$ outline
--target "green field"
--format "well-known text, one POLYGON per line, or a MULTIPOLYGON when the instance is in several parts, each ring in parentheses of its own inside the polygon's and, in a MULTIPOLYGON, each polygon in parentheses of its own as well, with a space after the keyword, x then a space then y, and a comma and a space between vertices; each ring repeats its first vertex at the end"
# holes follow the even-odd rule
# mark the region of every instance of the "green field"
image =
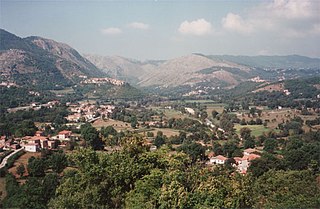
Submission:
POLYGON ((270 129, 265 127, 262 125, 242 125, 236 124, 235 126, 236 132, 239 136, 240 134, 240 129, 243 128, 247 127, 247 128, 251 129, 252 132, 251 133, 252 136, 259 136, 263 134, 265 131, 265 133, 269 131, 270 131, 270 129))
POLYGON ((197 103, 206 104, 209 103, 207 104, 212 103, 216 102, 213 100, 185 100, 186 103, 197 103))
POLYGON ((224 103, 212 103, 210 104, 206 104, 207 108, 207 112, 210 117, 212 112, 214 110, 215 110, 220 113, 222 113, 224 109, 225 105, 224 103))
POLYGON ((74 92, 73 88, 69 87, 66 88, 62 90, 51 90, 51 92, 55 93, 57 95, 61 95, 70 94, 74 93, 74 92))

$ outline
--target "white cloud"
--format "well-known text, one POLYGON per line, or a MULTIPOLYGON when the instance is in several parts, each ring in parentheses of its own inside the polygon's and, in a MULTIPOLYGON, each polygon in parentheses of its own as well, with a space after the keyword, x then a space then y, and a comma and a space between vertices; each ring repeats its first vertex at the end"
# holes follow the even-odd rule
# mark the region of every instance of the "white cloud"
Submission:
POLYGON ((315 15, 319 12, 316 6, 317 2, 310 0, 274 0, 273 2, 266 5, 266 10, 269 14, 270 15, 281 18, 292 19, 309 18, 315 15))
POLYGON ((269 33, 277 36, 293 38, 301 38, 310 35, 319 34, 317 24, 319 23, 320 15, 319 11, 320 7, 320 1, 306 0, 275 0, 272 2, 262 3, 248 12, 246 16, 241 16, 237 14, 229 13, 222 20, 222 27, 227 30, 234 31, 244 34, 249 34, 253 32, 262 32, 267 34, 269 33))
POLYGON ((212 32, 212 28, 211 23, 207 21, 204 19, 197 19, 199 20, 190 21, 192 22, 186 21, 182 22, 178 30, 181 34, 188 35, 193 35, 200 36, 209 34, 212 32))
POLYGON ((119 28, 113 27, 109 27, 111 28, 106 28, 101 30, 102 34, 107 35, 117 35, 122 33, 122 30, 119 28))
POLYGON ((243 20, 242 17, 236 14, 230 13, 228 13, 226 17, 222 19, 222 23, 223 27, 229 30, 238 32, 244 34, 248 34, 252 32, 253 30, 253 26, 249 23, 243 20))
POLYGON ((128 27, 136 29, 146 30, 149 29, 149 25, 141 22, 133 22, 129 24, 128 23, 128 27))

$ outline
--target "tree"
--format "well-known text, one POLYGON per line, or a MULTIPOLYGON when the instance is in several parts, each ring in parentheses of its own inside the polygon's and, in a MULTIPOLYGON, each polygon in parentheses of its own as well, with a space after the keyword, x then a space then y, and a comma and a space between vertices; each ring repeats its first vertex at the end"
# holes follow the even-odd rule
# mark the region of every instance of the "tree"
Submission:
POLYGON ((227 113, 223 113, 220 118, 220 127, 226 131, 227 132, 234 132, 234 125, 232 121, 232 117, 228 114, 227 113))
POLYGON ((251 129, 250 129, 246 127, 242 128, 240 130, 240 135, 243 140, 247 140, 247 139, 251 138, 251 129))
POLYGON ((108 137, 109 135, 113 135, 113 136, 117 135, 117 131, 115 130, 113 126, 108 126, 106 127, 102 127, 100 131, 101 133, 104 137, 108 137))
POLYGON ((37 130, 37 127, 35 126, 33 121, 31 120, 26 120, 22 122, 20 126, 18 126, 15 132, 15 135, 19 137, 25 136, 29 135, 30 136, 34 135, 37 130))
POLYGON ((45 170, 46 168, 44 160, 42 158, 38 158, 32 157, 28 159, 28 165, 27 167, 29 175, 33 177, 43 177, 45 174, 45 170))
POLYGON ((215 110, 212 110, 211 115, 212 113, 212 117, 214 120, 219 113, 215 110))
POLYGON ((54 172, 61 173, 68 164, 66 155, 62 152, 57 152, 50 156, 49 161, 49 163, 51 167, 54 172))
POLYGON ((165 141, 164 136, 158 135, 157 135, 154 141, 154 145, 158 147, 161 147, 164 143, 165 145, 165 141))
POLYGON ((81 129, 81 135, 82 137, 93 149, 98 150, 103 149, 103 143, 99 135, 99 133, 95 128, 90 125, 92 124, 87 123, 83 125, 82 124, 80 131, 81 129))
POLYGON ((256 108, 255 107, 251 107, 253 108, 250 108, 250 113, 252 116, 253 117, 254 117, 256 112, 256 108))
POLYGON ((256 111, 259 117, 261 117, 262 113, 262 110, 261 109, 257 109, 256 111))
POLYGON ((182 151, 190 156, 193 162, 194 162, 199 159, 200 160, 204 160, 205 158, 205 149, 201 144, 193 142, 184 142, 178 149, 178 151, 182 151))
POLYGON ((154 133, 153 132, 149 132, 148 130, 147 135, 147 137, 154 137, 154 133))
POLYGON ((251 161, 251 164, 248 170, 248 172, 252 174, 254 177, 258 177, 262 175, 266 172, 272 169, 277 170, 284 169, 285 167, 284 161, 283 160, 276 157, 272 154, 268 153, 264 153, 260 158, 255 159, 251 161))
POLYGON ((316 177, 309 171, 277 171, 271 170, 260 177, 255 183, 254 188, 256 196, 256 203, 255 207, 258 208, 317 208, 319 207, 319 199, 320 197, 318 185, 316 181, 316 177))
POLYGON ((244 140, 244 147, 245 149, 250 148, 254 148, 255 146, 255 141, 253 137, 250 137, 244 140))
POLYGON ((135 129, 137 128, 138 122, 136 117, 134 116, 135 117, 131 117, 131 127, 135 129))
POLYGON ((265 140, 264 143, 264 147, 263 149, 268 152, 270 153, 274 153, 274 151, 277 147, 278 146, 277 144, 277 140, 272 138, 269 138, 265 140))
POLYGON ((238 148, 235 142, 231 141, 230 141, 226 143, 222 146, 223 154, 223 155, 227 156, 229 158, 233 156, 233 154, 238 148))
POLYGON ((25 172, 25 166, 22 164, 20 164, 17 168, 17 174, 21 176, 19 177, 23 177, 23 176, 25 172))
POLYGON ((49 173, 44 177, 43 184, 43 197, 44 197, 46 202, 47 202, 52 198, 54 197, 57 186, 58 188, 59 182, 59 176, 57 174, 53 173, 49 173))

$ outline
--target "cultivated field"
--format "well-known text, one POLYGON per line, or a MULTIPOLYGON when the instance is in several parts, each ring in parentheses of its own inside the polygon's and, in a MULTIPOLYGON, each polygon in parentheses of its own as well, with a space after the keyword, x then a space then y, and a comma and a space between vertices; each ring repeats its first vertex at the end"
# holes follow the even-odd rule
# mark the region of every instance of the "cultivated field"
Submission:
POLYGON ((259 136, 263 134, 264 133, 266 133, 271 130, 270 129, 265 127, 262 125, 242 125, 236 124, 235 126, 236 132, 239 136, 240 134, 240 130, 243 128, 248 128, 252 131, 251 134, 251 135, 257 137, 255 136, 259 136))
POLYGON ((213 110, 215 110, 220 113, 222 113, 224 109, 225 105, 226 104, 220 103, 213 103, 209 104, 206 104, 207 108, 207 110, 206 108, 209 117, 211 117, 211 114, 213 110))
MULTIPOLYGON (((276 129, 280 123, 286 123, 284 122, 289 121, 293 118, 297 116, 301 117, 304 121, 305 124, 306 119, 307 120, 313 120, 317 117, 319 117, 315 114, 311 115, 301 115, 300 111, 288 108, 282 108, 284 109, 270 110, 263 110, 260 119, 264 120, 262 121, 269 120, 269 121, 266 126, 270 129, 276 129)), ((240 120, 244 118, 247 122, 251 120, 251 119, 256 120, 256 118, 260 118, 256 115, 255 117, 250 116, 250 118, 247 113, 241 112, 237 114, 240 119, 240 120)), ((309 131, 310 128, 308 126, 304 125, 303 128, 305 131, 309 131)))
POLYGON ((103 127, 112 126, 118 131, 130 130, 131 131, 133 130, 130 123, 126 123, 121 121, 109 119, 105 121, 101 119, 97 119, 99 120, 94 121, 92 125, 94 127, 98 129, 101 129, 103 127))
POLYGON ((55 93, 57 95, 61 95, 70 94, 74 93, 74 92, 73 88, 69 87, 70 88, 66 88, 62 90, 51 90, 51 92, 55 93))
POLYGON ((166 109, 162 111, 164 112, 164 113, 167 118, 176 118, 176 119, 180 118, 182 119, 188 117, 187 115, 182 113, 179 111, 171 109, 166 109))
POLYGON ((179 131, 177 130, 172 129, 168 128, 155 128, 151 131, 149 132, 153 132, 155 136, 156 136, 156 135, 158 131, 162 131, 164 135, 168 136, 166 137, 176 136, 174 135, 179 135, 179 131))
POLYGON ((6 195, 7 194, 5 186, 5 177, 1 177, 0 180, 0 201, 4 200, 3 199, 6 195))
POLYGON ((13 165, 8 171, 10 172, 17 177, 19 177, 19 176, 16 172, 17 167, 21 164, 23 164, 25 166, 26 170, 24 176, 27 176, 28 174, 27 169, 28 159, 33 156, 36 157, 40 157, 41 155, 41 153, 39 152, 35 153, 27 152, 21 156, 15 161, 13 165))

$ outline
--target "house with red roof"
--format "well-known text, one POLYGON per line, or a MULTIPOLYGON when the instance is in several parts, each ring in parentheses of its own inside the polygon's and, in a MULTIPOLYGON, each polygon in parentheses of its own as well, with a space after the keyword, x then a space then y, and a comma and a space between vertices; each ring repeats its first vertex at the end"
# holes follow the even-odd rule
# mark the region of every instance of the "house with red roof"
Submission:
POLYGON ((60 131, 58 134, 58 139, 61 140, 69 140, 71 136, 72 132, 67 130, 62 130, 64 131, 60 131))
POLYGON ((218 164, 222 165, 225 164, 228 158, 225 157, 221 155, 217 155, 219 156, 214 156, 210 158, 209 159, 209 164, 218 164))
POLYGON ((245 174, 247 171, 250 165, 252 160, 256 159, 261 157, 261 156, 256 154, 252 154, 253 152, 257 152, 256 151, 255 149, 245 149, 243 153, 243 157, 234 157, 235 163, 233 165, 237 170, 240 173, 245 174))

